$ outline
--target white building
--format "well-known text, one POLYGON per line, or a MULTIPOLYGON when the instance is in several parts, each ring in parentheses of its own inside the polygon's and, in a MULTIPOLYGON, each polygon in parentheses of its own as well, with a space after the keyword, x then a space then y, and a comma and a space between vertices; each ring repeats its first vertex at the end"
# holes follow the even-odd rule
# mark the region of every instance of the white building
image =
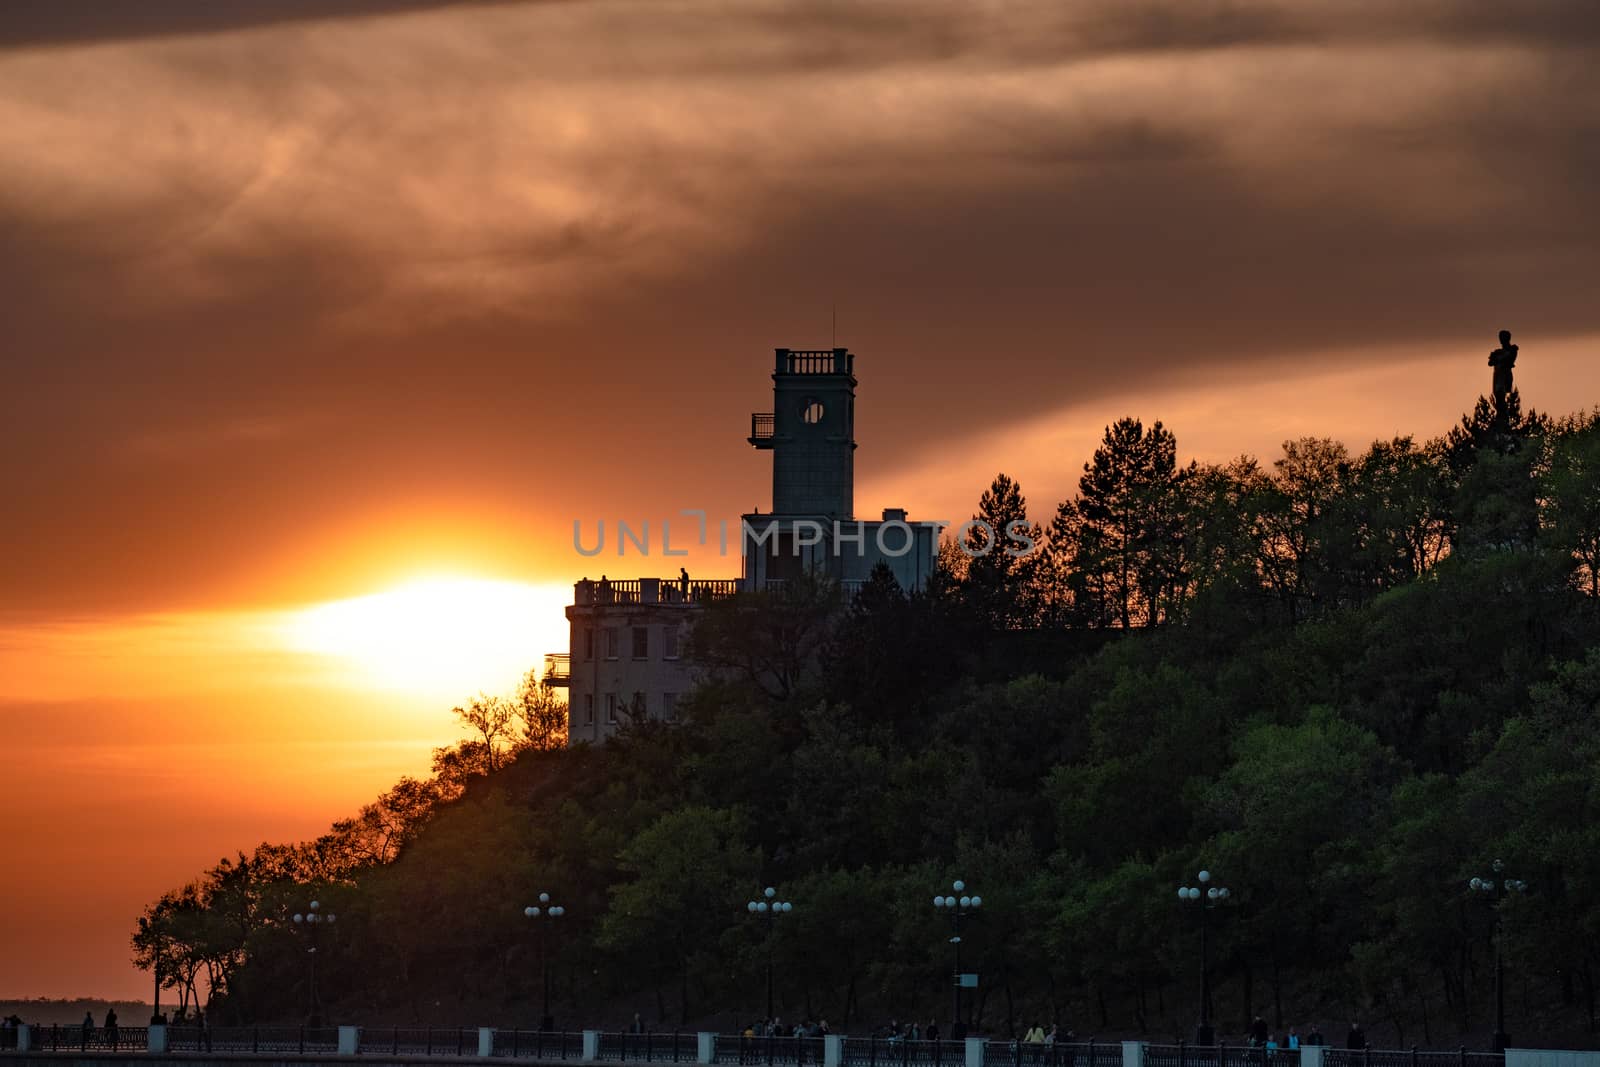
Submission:
POLYGON ((623 581, 579 581, 566 615, 570 623, 570 652, 546 656, 546 680, 569 691, 569 743, 603 740, 633 716, 675 721, 677 701, 695 684, 696 668, 683 654, 696 610, 710 600, 743 591, 772 590, 810 570, 836 580, 847 595, 858 589, 879 562, 887 563, 904 590, 923 589, 937 557, 938 524, 908 522, 904 509, 885 509, 880 520, 864 521, 854 518, 853 481, 855 393, 854 356, 847 349, 799 350, 776 349, 773 411, 753 415, 749 443, 773 455, 773 511, 744 515, 741 535, 742 577, 713 580, 646 578, 623 581))

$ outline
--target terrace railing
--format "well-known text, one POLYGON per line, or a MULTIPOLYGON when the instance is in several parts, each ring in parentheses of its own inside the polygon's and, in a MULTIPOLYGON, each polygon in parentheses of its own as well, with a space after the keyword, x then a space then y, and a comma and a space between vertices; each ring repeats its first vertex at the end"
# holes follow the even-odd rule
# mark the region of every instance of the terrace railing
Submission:
POLYGON ((645 578, 640 579, 608 581, 586 580, 575 583, 573 604, 581 607, 618 605, 699 603, 731 596, 740 592, 740 579, 696 579, 685 582, 680 578, 645 578))

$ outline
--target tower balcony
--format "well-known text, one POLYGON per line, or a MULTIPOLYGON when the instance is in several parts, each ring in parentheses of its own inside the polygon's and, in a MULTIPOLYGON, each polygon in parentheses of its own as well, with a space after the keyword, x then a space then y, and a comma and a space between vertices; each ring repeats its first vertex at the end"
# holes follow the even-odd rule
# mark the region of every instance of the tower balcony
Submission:
POLYGON ((557 688, 563 688, 568 686, 570 681, 570 653, 551 653, 544 656, 544 663, 543 680, 546 685, 557 688))
POLYGON ((752 421, 749 442, 757 448, 770 450, 773 446, 775 435, 775 414, 770 413, 753 413, 751 417, 752 421))

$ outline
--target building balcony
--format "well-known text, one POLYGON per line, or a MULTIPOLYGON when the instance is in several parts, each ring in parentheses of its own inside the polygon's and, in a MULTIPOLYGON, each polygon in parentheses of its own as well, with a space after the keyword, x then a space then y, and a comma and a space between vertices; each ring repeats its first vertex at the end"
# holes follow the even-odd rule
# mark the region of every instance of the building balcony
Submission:
POLYGON ((573 605, 579 607, 620 605, 695 604, 732 596, 740 591, 741 581, 737 579, 686 580, 679 578, 643 578, 631 580, 583 580, 575 583, 573 605))
POLYGON ((750 443, 759 449, 772 449, 775 436, 775 418, 774 413, 752 413, 751 433, 748 439, 750 443))
POLYGON ((543 683, 552 687, 561 688, 567 687, 570 682, 570 653, 551 653, 544 656, 543 683))

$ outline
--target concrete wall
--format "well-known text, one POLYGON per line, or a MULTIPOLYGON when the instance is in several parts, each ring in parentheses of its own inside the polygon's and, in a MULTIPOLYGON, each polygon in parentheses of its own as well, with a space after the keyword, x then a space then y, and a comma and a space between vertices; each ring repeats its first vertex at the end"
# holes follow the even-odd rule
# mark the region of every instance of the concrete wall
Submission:
POLYGON ((1505 1053, 1507 1067, 1600 1067, 1600 1052, 1585 1051, 1509 1049, 1505 1053))
POLYGON ((630 603, 568 608, 571 656, 568 689, 569 711, 569 743, 602 741, 621 727, 635 694, 642 694, 645 715, 652 720, 663 718, 664 696, 670 693, 680 700, 693 688, 692 665, 685 655, 695 607, 687 604, 630 603), (633 628, 645 627, 648 639, 645 658, 634 657, 633 628), (608 722, 607 695, 614 694, 618 707, 617 722, 608 722), (607 656, 607 630, 616 634, 616 656, 607 656), (677 656, 669 659, 669 633, 677 636, 677 656), (593 653, 590 657, 585 629, 593 630, 593 653))

